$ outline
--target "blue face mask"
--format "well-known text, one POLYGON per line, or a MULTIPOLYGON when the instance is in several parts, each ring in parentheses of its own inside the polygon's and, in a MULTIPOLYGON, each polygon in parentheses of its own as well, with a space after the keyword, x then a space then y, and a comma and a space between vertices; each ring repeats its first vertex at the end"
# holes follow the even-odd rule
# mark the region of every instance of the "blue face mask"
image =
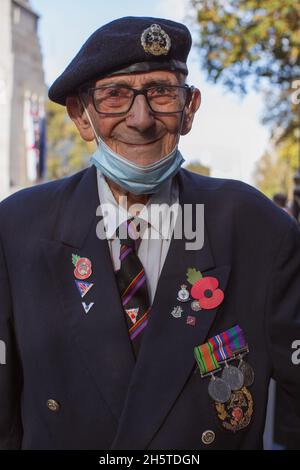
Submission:
POLYGON ((111 150, 102 139, 98 137, 98 147, 91 160, 94 165, 108 178, 113 181, 124 189, 136 195, 143 194, 149 194, 157 192, 165 182, 176 174, 184 161, 183 157, 178 149, 178 144, 168 155, 156 162, 146 166, 141 166, 129 161, 111 150))

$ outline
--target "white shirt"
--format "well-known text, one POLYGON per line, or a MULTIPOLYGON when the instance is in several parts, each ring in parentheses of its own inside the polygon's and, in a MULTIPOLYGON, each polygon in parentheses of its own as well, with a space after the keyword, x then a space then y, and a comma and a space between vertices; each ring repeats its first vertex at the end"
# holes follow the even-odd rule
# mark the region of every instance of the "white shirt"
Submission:
MULTIPOLYGON (((146 205, 143 205, 136 221, 141 222, 140 236, 141 240, 137 250, 137 254, 144 268, 146 276, 149 296, 152 305, 155 294, 160 274, 166 258, 178 213, 179 197, 178 186, 173 178, 162 185, 162 188, 156 193, 151 195, 146 205), (162 206, 157 210, 158 204, 162 206), (159 211, 161 215, 159 218, 159 211)), ((115 272, 120 268, 120 262, 119 258, 120 250, 120 242, 116 235, 117 228, 125 221, 133 217, 126 209, 117 203, 107 183, 103 174, 97 168, 97 177, 99 198, 101 207, 106 209, 102 211, 104 217, 103 221, 109 245, 110 252, 113 265, 115 272)))

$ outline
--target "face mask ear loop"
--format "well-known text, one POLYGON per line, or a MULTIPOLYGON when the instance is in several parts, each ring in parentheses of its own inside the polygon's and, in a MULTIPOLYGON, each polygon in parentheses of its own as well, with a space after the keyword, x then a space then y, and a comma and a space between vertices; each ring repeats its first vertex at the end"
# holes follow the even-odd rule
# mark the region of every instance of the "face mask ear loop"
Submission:
POLYGON ((79 95, 79 99, 81 104, 83 108, 87 118, 91 126, 94 133, 95 138, 98 145, 99 145, 100 141, 99 137, 96 131, 90 116, 88 111, 83 100, 82 100, 80 96, 79 95))

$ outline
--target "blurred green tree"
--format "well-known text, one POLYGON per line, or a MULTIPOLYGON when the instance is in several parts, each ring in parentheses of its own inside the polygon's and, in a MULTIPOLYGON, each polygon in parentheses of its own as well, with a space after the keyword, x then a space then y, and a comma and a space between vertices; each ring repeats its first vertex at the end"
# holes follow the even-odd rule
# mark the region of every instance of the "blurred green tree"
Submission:
POLYGON ((205 176, 209 176, 210 174, 210 168, 202 164, 198 161, 193 161, 184 167, 188 170, 205 176))
POLYGON ((83 141, 75 126, 68 116, 64 107, 49 101, 46 106, 47 126, 47 179, 53 179, 60 178, 80 170, 88 166, 90 155, 95 151, 95 144, 83 141))
MULTIPOLYGON (((295 155, 300 117, 299 106, 299 100, 293 99, 296 83, 300 88, 300 3, 294 0, 191 0, 197 15, 200 31, 198 46, 203 70, 207 72, 208 79, 214 82, 219 82, 231 91, 245 94, 251 86, 262 92, 265 98, 265 110, 262 122, 270 126, 272 140, 277 147, 279 167, 285 161, 292 166, 292 171, 296 170, 298 164, 295 155)), ((262 166, 266 163, 264 154, 262 166)))

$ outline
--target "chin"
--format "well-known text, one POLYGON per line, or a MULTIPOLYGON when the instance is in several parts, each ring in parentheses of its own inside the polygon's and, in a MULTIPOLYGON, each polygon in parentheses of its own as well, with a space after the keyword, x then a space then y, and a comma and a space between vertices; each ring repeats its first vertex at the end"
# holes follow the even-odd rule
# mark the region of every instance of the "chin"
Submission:
POLYGON ((136 147, 132 148, 130 152, 125 152, 121 154, 124 157, 128 160, 136 164, 143 166, 145 166, 156 162, 163 158, 164 155, 161 149, 153 151, 154 150, 149 151, 149 149, 141 149, 141 145, 136 147))

